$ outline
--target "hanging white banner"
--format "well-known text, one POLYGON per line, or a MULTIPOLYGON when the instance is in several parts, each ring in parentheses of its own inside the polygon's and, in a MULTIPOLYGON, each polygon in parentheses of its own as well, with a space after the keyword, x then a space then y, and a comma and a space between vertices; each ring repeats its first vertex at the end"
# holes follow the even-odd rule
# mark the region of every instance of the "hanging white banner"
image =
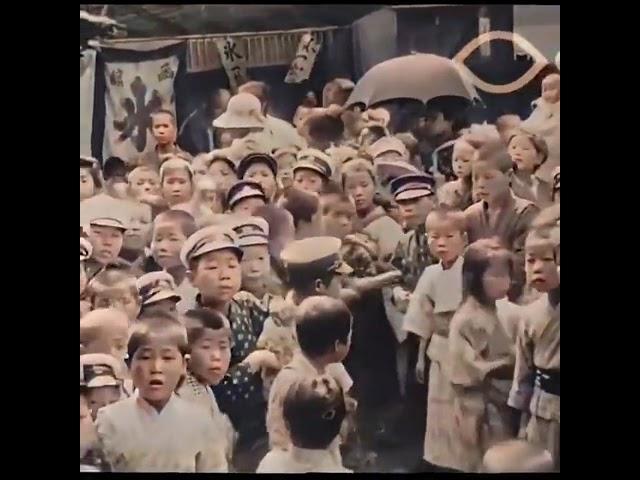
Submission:
POLYGON ((164 59, 131 63, 105 63, 106 88, 105 97, 106 110, 103 149, 103 158, 117 156, 128 162, 136 160, 140 155, 153 149, 156 145, 151 132, 151 114, 160 109, 170 110, 175 114, 174 82, 178 67, 179 61, 177 56, 171 56, 164 59))
POLYGON ((96 54, 95 50, 90 49, 83 51, 80 60, 80 155, 91 156, 91 143, 93 119, 93 112, 95 88, 95 76, 96 54))
POLYGON ((235 39, 229 36, 225 39, 216 39, 216 44, 220 57, 221 62, 228 76, 231 90, 236 93, 238 87, 244 83, 247 79, 246 64, 247 66, 247 57, 243 39, 235 39))
POLYGON ((285 83, 300 83, 309 78, 317 56, 321 48, 322 44, 320 40, 310 33, 306 33, 301 38, 296 55, 292 62, 289 70, 285 78, 285 83))

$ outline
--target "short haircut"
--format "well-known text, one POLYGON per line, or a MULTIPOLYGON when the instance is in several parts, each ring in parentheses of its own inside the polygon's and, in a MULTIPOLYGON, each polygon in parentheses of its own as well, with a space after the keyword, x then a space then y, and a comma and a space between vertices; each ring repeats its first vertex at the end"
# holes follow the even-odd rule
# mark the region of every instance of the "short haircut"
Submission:
POLYGON ((124 329, 128 329, 129 320, 126 314, 119 309, 111 308, 106 308, 102 309, 96 309, 83 316, 80 320, 80 343, 85 346, 91 344, 99 338, 103 331, 104 327, 109 326, 120 326, 124 329))
POLYGON ((377 185, 376 176, 372 164, 363 159, 359 158, 351 161, 346 164, 342 166, 342 186, 344 190, 347 178, 351 175, 358 173, 368 173, 375 187, 376 183, 377 185))
MULTIPOLYGON (((513 169, 513 163, 504 143, 500 140, 493 140, 493 139, 481 144, 477 151, 477 156, 472 164, 474 169, 477 165, 484 164, 491 168, 499 171, 503 173, 507 173, 513 169)), ((472 138, 469 142, 475 149, 474 141, 472 138)))
POLYGON ((178 225, 183 235, 187 238, 197 231, 197 227, 196 222, 192 215, 182 210, 168 210, 157 215, 153 223, 154 230, 158 224, 162 222, 174 223, 178 225))
POLYGON ((500 442, 494 445, 486 451, 483 460, 483 473, 508 473, 551 472, 554 468, 553 459, 550 453, 541 446, 529 442, 525 440, 515 439, 500 442))
POLYGON ((434 228, 435 224, 445 222, 449 223, 457 230, 463 233, 465 233, 467 229, 467 224, 466 217, 463 211, 441 204, 433 209, 427 216, 425 223, 427 233, 434 228))
POLYGON ((228 328, 229 322, 222 314, 214 310, 205 308, 198 308, 189 310, 184 314, 187 319, 187 335, 189 346, 191 346, 201 338, 204 333, 205 329, 218 330, 226 329, 231 339, 231 330, 228 328))
POLYGON ((531 143, 536 151, 537 154, 542 156, 542 160, 540 164, 536 166, 535 171, 546 162, 549 152, 547 144, 543 137, 530 132, 522 128, 518 128, 512 132, 507 143, 508 146, 516 136, 523 136, 527 138, 531 143))
POLYGON ((301 221, 311 222, 313 217, 317 212, 319 208, 319 201, 318 197, 305 191, 293 187, 289 187, 284 192, 284 200, 281 206, 291 213, 296 229, 301 221))
POLYGON ((501 245, 500 241, 496 238, 487 238, 478 240, 470 245, 467 249, 464 255, 463 266, 463 297, 465 300, 470 296, 484 306, 489 306, 491 303, 487 296, 484 288, 483 277, 486 272, 491 266, 493 260, 496 259, 506 264, 511 275, 513 274, 514 266, 512 254, 501 245))
POLYGON ((142 347, 150 343, 152 335, 170 333, 170 338, 183 356, 188 353, 188 346, 186 329, 175 316, 168 313, 156 311, 154 314, 137 321, 130 330, 130 335, 127 350, 129 362, 132 361, 137 351, 142 347))
POLYGON ((260 100, 261 104, 268 103, 270 98, 270 89, 269 85, 264 82, 258 81, 249 81, 238 88, 238 93, 248 93, 253 95, 260 100))
POLYGON ((343 193, 343 190, 341 186, 337 182, 333 180, 330 180, 326 182, 326 183, 323 187, 323 189, 320 194, 321 196, 323 195, 338 194, 343 193))
POLYGON ((352 328, 352 315, 343 301, 325 296, 311 296, 301 302, 296 312, 296 333, 302 352, 310 358, 316 358, 334 351, 336 342, 346 345, 352 328))
POLYGON ((154 120, 156 116, 163 114, 170 116, 173 125, 175 126, 176 124, 176 118, 173 112, 169 110, 165 109, 160 109, 155 111, 151 114, 152 122, 152 126, 153 124, 153 120, 154 120))
POLYGON ((139 298, 136 282, 136 277, 130 273, 121 269, 104 269, 92 278, 87 287, 87 294, 93 304, 95 296, 99 295, 110 289, 117 288, 129 291, 135 298, 139 298))
POLYGON ((327 448, 339 434, 342 423, 346 415, 344 392, 334 379, 327 376, 321 376, 313 378, 300 378, 288 388, 283 404, 283 416, 291 437, 292 444, 299 448, 322 450, 327 448))
POLYGON ((138 176, 142 174, 151 174, 155 176, 159 181, 160 179, 158 171, 150 167, 146 166, 140 166, 133 169, 127 176, 128 183, 131 184, 135 181, 138 176))
POLYGON ((173 171, 182 170, 186 171, 189 175, 190 180, 192 181, 194 173, 192 168, 189 162, 183 158, 176 155, 170 155, 162 164, 160 168, 160 180, 162 184, 164 182, 164 178, 169 171, 173 171))
POLYGON ((354 215, 355 213, 355 206, 354 206, 350 196, 341 191, 336 193, 326 194, 322 196, 322 214, 325 215, 331 211, 336 209, 340 206, 347 204, 350 206, 349 210, 353 210, 354 215))

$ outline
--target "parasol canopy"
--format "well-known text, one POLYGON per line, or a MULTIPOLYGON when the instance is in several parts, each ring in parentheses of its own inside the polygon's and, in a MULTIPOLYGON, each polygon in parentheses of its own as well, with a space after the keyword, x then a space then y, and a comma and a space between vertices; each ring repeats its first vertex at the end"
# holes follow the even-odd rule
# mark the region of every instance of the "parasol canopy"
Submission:
POLYGON ((367 107, 385 101, 397 99, 414 99, 425 103, 437 97, 448 96, 461 97, 471 101, 479 97, 471 83, 466 81, 455 63, 447 58, 431 54, 413 54, 408 56, 398 57, 378 64, 373 67, 359 80, 346 104, 347 108, 359 103, 363 104, 367 107))

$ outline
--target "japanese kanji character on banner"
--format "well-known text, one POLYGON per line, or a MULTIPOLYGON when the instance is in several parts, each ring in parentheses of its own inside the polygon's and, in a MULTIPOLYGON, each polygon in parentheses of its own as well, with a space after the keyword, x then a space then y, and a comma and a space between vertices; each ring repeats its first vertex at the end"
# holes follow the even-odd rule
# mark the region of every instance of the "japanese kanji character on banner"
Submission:
POLYGON ((302 37, 295 57, 292 62, 289 70, 285 78, 285 83, 300 83, 309 78, 312 69, 316 59, 317 55, 321 48, 321 43, 315 36, 310 33, 306 33, 302 37))
POLYGON ((140 155, 153 149, 156 145, 151 132, 151 115, 155 110, 166 109, 175 112, 174 82, 179 62, 177 55, 162 59, 132 63, 126 62, 106 62, 105 67, 106 88, 105 95, 106 114, 103 147, 103 158, 117 156, 128 162, 135 161, 140 155))
POLYGON ((234 39, 230 36, 225 39, 216 40, 216 43, 222 64, 226 72, 229 79, 231 89, 235 92, 239 86, 243 84, 247 79, 246 67, 247 57, 243 41, 234 39))

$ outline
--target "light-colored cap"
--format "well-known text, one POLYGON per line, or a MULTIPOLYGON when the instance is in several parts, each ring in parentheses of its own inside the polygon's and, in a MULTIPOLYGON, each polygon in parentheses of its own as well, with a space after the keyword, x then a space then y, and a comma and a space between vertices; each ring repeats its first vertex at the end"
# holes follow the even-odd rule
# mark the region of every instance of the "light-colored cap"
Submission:
POLYGON ((346 163, 359 157, 358 150, 348 146, 336 146, 328 148, 326 152, 333 160, 335 164, 340 165, 346 163))
POLYGON ((227 194, 227 206, 231 209, 240 201, 247 198, 253 198, 251 197, 262 198, 265 202, 267 201, 265 193, 260 184, 256 182, 250 181, 240 180, 233 185, 229 190, 227 194))
POLYGON ((229 225, 238 236, 238 245, 242 248, 252 246, 265 245, 269 245, 269 224, 264 218, 252 216, 250 217, 238 217, 231 220, 229 225))
POLYGON ((213 121, 213 126, 220 128, 263 128, 265 123, 265 118, 262 114, 260 100, 253 95, 248 93, 240 93, 230 98, 225 112, 213 121))
POLYGON ((86 260, 91 257, 92 251, 93 250, 92 246, 90 242, 84 238, 80 237, 80 260, 81 262, 86 260))
POLYGON ((180 253, 180 260, 187 269, 191 260, 210 252, 228 249, 233 250, 241 260, 242 252, 237 243, 237 237, 233 230, 225 226, 219 226, 217 225, 203 228, 191 235, 185 242, 180 253))
POLYGON ((89 388, 95 388, 107 386, 120 386, 123 378, 119 362, 111 355, 100 353, 95 353, 91 354, 85 354, 80 356, 80 385, 89 388))
POLYGON ((128 228, 122 220, 117 218, 105 217, 98 217, 94 218, 89 221, 90 226, 109 227, 115 228, 120 230, 124 232, 128 228))
POLYGON ((353 272, 353 269, 343 261, 340 252, 342 242, 334 237, 323 236, 319 237, 312 237, 291 242, 282 251, 280 257, 290 277, 295 274, 316 272, 320 273, 333 272, 340 274, 347 275, 353 272))
POLYGON ((297 156, 297 161, 293 168, 294 172, 299 169, 308 169, 316 172, 328 179, 332 176, 333 172, 331 167, 332 159, 325 153, 316 149, 304 149, 299 152, 297 156))
POLYGON ((181 299, 181 296, 175 292, 176 288, 175 282, 172 276, 168 273, 164 271, 146 273, 137 279, 136 284, 141 300, 142 305, 150 305, 166 299, 171 299, 178 303, 181 299))
POLYGON ((408 159, 409 154, 405 145, 400 139, 392 136, 386 136, 379 139, 368 148, 368 152, 374 159, 380 155, 387 152, 395 152, 402 156, 404 159, 408 159))

